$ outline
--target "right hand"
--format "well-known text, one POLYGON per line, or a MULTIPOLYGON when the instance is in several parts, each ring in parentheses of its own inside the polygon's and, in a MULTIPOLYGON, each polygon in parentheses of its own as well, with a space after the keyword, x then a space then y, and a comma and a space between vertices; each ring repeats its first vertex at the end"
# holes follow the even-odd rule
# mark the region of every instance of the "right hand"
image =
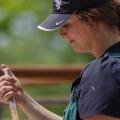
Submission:
MULTIPOLYGON (((16 102, 19 103, 20 103, 21 100, 24 93, 22 89, 20 81, 15 77, 9 68, 8 67, 8 72, 10 76, 6 76, 4 75, 0 77, 0 102, 4 103, 8 103, 11 98, 14 97, 15 97, 16 102)), ((6 67, 8 66, 2 65, 1 64, 1 69, 5 67, 6 67)))

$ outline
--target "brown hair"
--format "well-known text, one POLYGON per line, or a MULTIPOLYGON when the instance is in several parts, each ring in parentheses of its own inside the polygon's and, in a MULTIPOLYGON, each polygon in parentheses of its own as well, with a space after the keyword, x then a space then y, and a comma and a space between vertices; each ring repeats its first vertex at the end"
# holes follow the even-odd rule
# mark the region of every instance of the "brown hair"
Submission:
POLYGON ((95 8, 90 9, 90 8, 86 10, 82 11, 78 11, 80 10, 76 11, 75 15, 76 14, 79 15, 81 20, 84 22, 87 22, 88 24, 92 24, 97 21, 101 21, 107 24, 111 27, 116 27, 120 32, 120 5, 119 1, 113 0, 108 0, 110 1, 106 2, 100 6, 99 6, 95 8))

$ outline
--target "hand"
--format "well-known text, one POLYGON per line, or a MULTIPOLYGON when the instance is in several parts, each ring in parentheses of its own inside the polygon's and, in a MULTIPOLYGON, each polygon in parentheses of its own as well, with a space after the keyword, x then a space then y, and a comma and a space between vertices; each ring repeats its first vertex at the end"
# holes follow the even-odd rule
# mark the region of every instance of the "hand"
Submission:
POLYGON ((23 92, 20 81, 16 78, 8 67, 4 65, 1 65, 1 71, 2 69, 7 67, 9 69, 7 69, 9 76, 6 76, 4 75, 0 77, 0 101, 3 103, 9 103, 7 102, 11 99, 10 98, 14 96, 17 103, 19 103, 20 102, 22 98, 23 92))

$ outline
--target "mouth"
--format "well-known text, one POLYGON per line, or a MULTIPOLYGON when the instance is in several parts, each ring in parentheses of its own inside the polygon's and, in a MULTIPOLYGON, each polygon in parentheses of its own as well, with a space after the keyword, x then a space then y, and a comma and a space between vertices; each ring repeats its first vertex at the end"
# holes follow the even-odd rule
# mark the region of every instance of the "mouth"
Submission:
POLYGON ((68 41, 71 43, 75 42, 74 41, 73 39, 68 41))
POLYGON ((66 39, 71 45, 74 41, 75 43, 75 40, 71 38, 67 37, 66 39))

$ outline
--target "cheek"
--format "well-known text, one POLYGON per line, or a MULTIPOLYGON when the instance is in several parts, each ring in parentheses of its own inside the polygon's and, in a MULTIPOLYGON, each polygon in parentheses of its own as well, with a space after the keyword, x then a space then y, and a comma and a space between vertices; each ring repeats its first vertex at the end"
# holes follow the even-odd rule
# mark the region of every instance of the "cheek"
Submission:
POLYGON ((80 38, 81 38, 81 34, 77 31, 70 31, 69 33, 69 37, 72 39, 76 40, 80 38))
POLYGON ((72 45, 75 51, 79 53, 80 52, 88 52, 90 50, 91 46, 91 42, 89 36, 88 36, 84 33, 80 32, 82 33, 79 32, 77 32, 73 34, 72 38, 74 41, 74 43, 72 45))
POLYGON ((82 27, 76 31, 71 34, 73 34, 73 38, 76 40, 77 40, 78 43, 84 45, 89 44, 87 45, 91 44, 92 40, 94 39, 95 35, 92 31, 92 30, 86 28, 86 29, 83 27, 82 27))

